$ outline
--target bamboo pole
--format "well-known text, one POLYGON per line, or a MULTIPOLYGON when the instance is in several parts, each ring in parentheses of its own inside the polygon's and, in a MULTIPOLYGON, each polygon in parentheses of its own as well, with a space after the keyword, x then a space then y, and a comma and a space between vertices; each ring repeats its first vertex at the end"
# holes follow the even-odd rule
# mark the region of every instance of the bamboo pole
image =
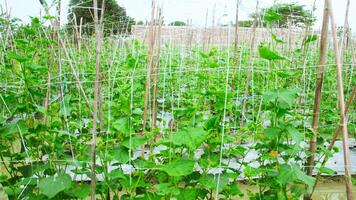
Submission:
POLYGON ((143 127, 142 134, 144 134, 146 127, 147 122, 148 110, 149 97, 151 84, 151 72, 153 67, 154 43, 155 33, 154 28, 155 12, 155 8, 156 4, 155 0, 152 0, 151 20, 149 27, 148 38, 148 52, 147 57, 146 76, 145 95, 144 100, 144 104, 143 123, 143 127))
MULTIPOLYGON (((346 105, 345 110, 345 115, 347 116, 349 109, 353 102, 356 97, 356 85, 354 85, 353 90, 346 105)), ((331 141, 328 147, 328 149, 330 152, 333 148, 337 138, 342 132, 342 128, 340 125, 334 133, 331 141)), ((310 199, 311 198, 316 188, 318 182, 320 178, 321 173, 319 170, 315 178, 315 182, 313 186, 313 189, 310 195, 310 199)), ((324 155, 323 160, 321 163, 320 167, 324 167, 329 158, 327 155, 324 155)))
MULTIPOLYGON (((341 46, 340 53, 340 58, 342 63, 342 59, 344 51, 342 50, 345 46, 345 42, 347 35, 347 30, 345 30, 348 26, 348 16, 350 4, 350 1, 348 1, 346 7, 344 27, 344 31, 343 33, 341 46)), ((353 101, 356 96, 356 86, 354 86, 348 101, 346 104, 345 113, 346 117, 349 110, 349 108, 352 104, 353 101)), ((335 143, 337 138, 341 133, 341 127, 338 127, 333 136, 328 148, 329 151, 331 151, 334 146, 335 143)), ((319 171, 316 176, 316 179, 314 184, 313 189, 310 195, 310 198, 314 192, 321 174, 320 171, 319 171)), ((328 156, 324 155, 323 161, 321 163, 321 167, 324 167, 329 158, 328 156)))
MULTIPOLYGON (((50 46, 51 50, 49 63, 47 75, 47 80, 46 82, 47 86, 46 91, 46 95, 44 103, 44 107, 46 112, 48 111, 50 95, 51 93, 51 76, 54 60, 54 49, 52 45, 50 46)), ((47 115, 45 115, 44 118, 44 124, 47 124, 47 115)), ((53 39, 53 36, 52 37, 53 39)))
POLYGON ((102 1, 101 17, 99 21, 98 12, 98 2, 97 0, 93 0, 94 18, 95 31, 96 45, 96 54, 95 75, 94 92, 93 119, 92 135, 91 152, 91 157, 92 161, 91 166, 91 182, 90 186, 91 196, 91 200, 95 200, 95 183, 96 175, 95 171, 96 159, 96 140, 98 115, 98 111, 100 99, 100 63, 102 43, 102 23, 104 14, 105 4, 105 0, 102 0, 102 1))
MULTIPOLYGON (((309 147, 310 155, 307 159, 307 175, 312 176, 313 171, 314 167, 314 162, 316 151, 317 145, 316 145, 318 133, 318 128, 320 116, 319 117, 320 110, 320 106, 322 90, 324 71, 324 66, 326 62, 327 49, 328 41, 328 24, 329 26, 328 8, 326 2, 324 5, 323 20, 321 35, 320 43, 319 62, 319 66, 317 76, 315 92, 314 100, 313 115, 312 126, 313 134, 311 140, 310 138, 310 143, 309 147)), ((309 199, 312 197, 307 194, 304 199, 309 199)))
POLYGON ((160 9, 157 10, 158 14, 158 23, 160 23, 155 26, 156 35, 155 33, 155 41, 156 45, 155 52, 155 63, 153 75, 153 86, 152 105, 152 117, 151 126, 153 129, 156 125, 156 112, 157 102, 156 102, 158 90, 157 84, 158 80, 159 69, 160 61, 160 47, 161 43, 160 42, 162 21, 161 23, 161 13, 160 9))
MULTIPOLYGON (((235 30, 234 47, 234 65, 237 65, 238 63, 238 45, 239 39, 238 35, 239 27, 239 7, 240 1, 238 0, 236 0, 236 8, 235 25, 235 30)), ((232 94, 234 93, 235 87, 236 68, 237 67, 233 67, 232 72, 231 89, 232 94)))
POLYGON ((348 18, 349 14, 350 0, 348 0, 346 6, 345 16, 343 29, 343 33, 341 42, 340 51, 340 55, 341 63, 343 63, 343 56, 345 48, 344 48, 346 45, 347 34, 349 30, 348 18))
POLYGON ((338 42, 336 26, 332 8, 332 4, 330 0, 325 0, 329 9, 329 14, 332 30, 333 44, 335 56, 335 60, 337 67, 337 84, 339 100, 340 116, 340 124, 343 137, 343 151, 344 155, 345 175, 345 179, 347 198, 349 200, 353 200, 352 184, 351 179, 351 167, 349 147, 349 143, 347 129, 347 119, 345 113, 345 106, 343 89, 342 72, 342 66, 338 42))
MULTIPOLYGON (((88 108, 90 110, 91 107, 89 101, 87 97, 80 81, 78 77, 78 75, 75 69, 68 52, 66 47, 65 44, 61 38, 60 34, 57 31, 57 39, 60 46, 59 48, 63 51, 68 61, 69 66, 73 76, 76 82, 76 85, 79 91, 83 97, 88 108)), ((47 15, 50 15, 49 10, 46 3, 40 0, 40 2, 45 11, 47 15)), ((57 27, 57 23, 55 19, 54 21, 51 21, 51 23, 53 27, 57 27)), ((59 81, 60 83, 60 80, 59 81)))
POLYGON ((254 52, 255 43, 257 24, 257 15, 259 3, 259 1, 257 1, 256 6, 256 14, 254 18, 253 25, 253 33, 250 45, 250 52, 248 60, 248 72, 247 77, 245 83, 245 88, 243 100, 242 105, 241 117, 240 122, 240 128, 242 128, 244 124, 244 120, 247 104, 247 98, 249 93, 248 89, 249 89, 250 80, 251 80, 253 64, 252 60, 254 52))

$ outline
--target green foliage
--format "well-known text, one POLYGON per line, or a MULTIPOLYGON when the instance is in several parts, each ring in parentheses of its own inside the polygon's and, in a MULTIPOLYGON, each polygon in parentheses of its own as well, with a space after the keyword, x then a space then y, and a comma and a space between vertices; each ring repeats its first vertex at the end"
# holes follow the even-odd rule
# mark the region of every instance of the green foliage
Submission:
POLYGON ((308 35, 304 42, 304 45, 306 45, 312 42, 317 41, 318 37, 317 35, 308 35))
POLYGON ((161 170, 165 171, 168 175, 173 177, 184 176, 191 174, 193 172, 194 164, 195 163, 194 160, 185 160, 181 159, 183 160, 177 160, 165 165, 161 168, 161 170))
POLYGON ((168 26, 186 26, 187 24, 185 22, 181 21, 174 21, 170 23, 169 22, 168 26))
POLYGON ((285 164, 280 166, 279 171, 277 178, 278 182, 282 184, 286 184, 291 183, 298 181, 302 182, 307 185, 309 189, 312 189, 312 187, 315 181, 315 178, 313 177, 307 176, 298 166, 294 165, 289 165, 285 164))
POLYGON ((270 49, 269 45, 265 44, 261 44, 258 46, 258 50, 260 57, 271 61, 274 60, 285 60, 285 57, 284 57, 280 55, 276 52, 270 49))
POLYGON ((239 27, 245 27, 249 28, 252 27, 253 23, 253 20, 239 20, 239 27))
MULTIPOLYGON (((126 11, 123 7, 119 6, 115 0, 105 0, 104 22, 104 27, 105 33, 114 33, 112 34, 125 33, 126 31, 130 32, 131 26, 135 23, 133 19, 127 15, 126 11)), ((93 14, 94 10, 92 1, 82 0, 71 0, 69 4, 69 13, 68 17, 69 25, 74 25, 73 19, 79 24, 82 18, 82 24, 84 27, 84 31, 91 35, 94 31, 94 23, 93 14)), ((102 0, 98 0, 98 7, 102 9, 102 0)), ((100 20, 101 14, 100 9, 98 16, 100 20)))
POLYGON ((72 181, 70 177, 69 176, 65 174, 60 174, 62 175, 55 176, 51 176, 46 178, 39 181, 38 186, 41 193, 45 195, 49 198, 52 198, 60 192, 70 188, 71 186, 72 181))
MULTIPOLYGON (((218 191, 220 199, 239 199, 243 195, 251 199, 298 199, 304 195, 314 182, 314 178, 307 176, 301 166, 309 152, 303 145, 303 140, 311 135, 307 122, 311 119, 310 105, 313 101, 313 81, 309 80, 309 92, 298 91, 305 83, 300 77, 304 70, 298 64, 305 61, 306 77, 313 77, 316 72, 314 66, 319 59, 315 53, 309 52, 306 60, 302 60, 304 51, 294 48, 289 62, 284 56, 290 53, 278 47, 287 44, 270 27, 271 43, 259 45, 259 56, 252 53, 248 46, 242 43, 238 51, 238 65, 233 65, 231 49, 217 47, 207 50, 200 47, 192 47, 191 51, 174 46, 162 45, 157 97, 157 126, 143 129, 144 101, 147 59, 147 48, 144 43, 137 40, 130 40, 118 45, 109 38, 104 38, 101 71, 101 89, 104 99, 101 103, 103 129, 98 127, 95 171, 97 175, 95 191, 99 199, 108 199, 108 193, 115 199, 210 199, 218 191), (240 115, 248 64, 252 67, 253 84, 249 84, 245 117, 240 115), (256 185, 259 189, 249 192, 241 191, 239 185, 241 178, 249 185, 256 185), (232 72, 235 72, 235 91, 231 90, 230 83, 232 72), (242 116, 247 120, 243 127, 238 126, 242 116), (259 156, 252 160, 248 159, 253 151, 259 156), (253 62, 247 61, 253 55, 253 62), (231 71, 227 71, 227 66, 231 66, 231 71), (298 103, 302 97, 303 103, 298 103)), ((15 26, 11 41, 1 33, 1 73, 4 78, 0 85, 0 150, 1 168, 0 183, 9 199, 87 199, 91 190, 87 179, 91 174, 91 165, 90 151, 92 122, 91 109, 87 107, 78 89, 64 52, 60 50, 52 29, 46 25, 50 17, 45 19, 32 18, 30 24, 18 26, 9 20, 3 23, 5 28, 15 26), (50 87, 48 108, 43 104, 50 87), (47 85, 48 75, 51 75, 51 84, 47 85)), ((90 104, 93 100, 93 84, 95 69, 95 49, 92 35, 84 35, 80 47, 71 42, 67 32, 60 31, 90 104)), ((323 93, 321 123, 317 155, 330 157, 340 149, 336 148, 329 151, 324 145, 334 131, 339 112, 335 105, 337 98, 334 92, 335 68, 325 68, 324 90, 329 92, 323 93)), ((313 48, 317 45, 315 36, 311 35, 304 40, 313 48)), ((319 172, 332 175, 334 171, 322 166, 319 172)), ((270 12, 271 24, 279 17, 270 12)), ((354 132, 355 126, 349 124, 350 132, 354 132)), ((350 69, 343 75, 350 78, 350 69)), ((350 120, 356 116, 350 113, 350 120)), ((331 51, 328 59, 333 59, 331 51)), ((352 78, 350 85, 355 84, 352 78)))
POLYGON ((171 142, 176 145, 180 146, 183 145, 187 147, 191 150, 195 150, 197 148, 207 139, 208 135, 208 133, 201 128, 187 128, 189 129, 181 130, 174 135, 172 137, 171 142))
POLYGON ((312 15, 310 10, 305 10, 305 6, 297 4, 298 3, 278 3, 271 6, 272 7, 262 9, 262 17, 265 23, 268 24, 274 25, 280 28, 287 28, 289 23, 289 21, 293 25, 299 27, 303 27, 310 26, 315 22, 315 18, 312 15))

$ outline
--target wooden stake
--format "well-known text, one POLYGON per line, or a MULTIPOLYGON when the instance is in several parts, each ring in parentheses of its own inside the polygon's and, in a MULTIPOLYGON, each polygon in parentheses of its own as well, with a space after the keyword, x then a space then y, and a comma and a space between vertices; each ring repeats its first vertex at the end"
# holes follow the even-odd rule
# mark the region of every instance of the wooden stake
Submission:
MULTIPOLYGON (((339 126, 333 135, 332 140, 329 145, 328 148, 329 152, 330 151, 333 149, 335 143, 338 136, 341 135, 342 131, 342 127, 340 126, 339 126)), ((356 97, 356 85, 354 85, 353 90, 346 105, 345 115, 347 116, 349 109, 353 102, 356 97)), ((316 188, 318 181, 320 178, 321 172, 319 171, 316 176, 315 178, 316 178, 313 188, 312 193, 311 191, 310 198, 311 198, 316 188)), ((324 167, 329 158, 328 156, 324 155, 323 161, 322 162, 320 166, 320 167, 324 167)))
POLYGON ((148 112, 148 106, 149 98, 151 83, 151 74, 153 66, 154 47, 155 33, 154 29, 155 13, 155 7, 156 3, 155 0, 152 0, 151 20, 149 28, 148 37, 148 52, 147 59, 146 76, 145 95, 144 100, 144 104, 143 123, 143 128, 142 133, 143 135, 146 129, 147 120, 148 112))
POLYGON ((156 113, 157 101, 156 103, 158 89, 157 85, 158 79, 159 70, 160 58, 160 47, 161 43, 160 42, 161 28, 162 24, 161 19, 161 13, 160 9, 157 10, 158 14, 158 23, 160 23, 155 26, 156 35, 155 33, 155 41, 155 64, 153 74, 153 86, 152 105, 152 117, 151 126, 153 129, 156 125, 156 113))
POLYGON ((340 58, 342 64, 343 62, 343 56, 345 48, 344 48, 346 45, 347 34, 349 30, 348 18, 349 14, 350 0, 347 1, 347 2, 345 14, 344 24, 343 29, 343 33, 341 42, 340 51, 340 58))
POLYGON ((254 18, 253 25, 253 33, 250 45, 250 52, 248 60, 248 72, 247 77, 245 83, 245 88, 243 100, 242 105, 241 117, 240 122, 240 128, 242 128, 244 124, 244 120, 247 104, 247 100, 249 92, 248 90, 249 88, 249 84, 251 79, 252 73, 253 62, 252 61, 254 51, 256 34, 257 24, 257 13, 258 9, 259 1, 257 1, 256 8, 256 14, 254 18))
POLYGON ((101 17, 99 22, 98 11, 98 4, 97 0, 93 0, 94 18, 95 31, 96 43, 96 58, 95 73, 94 94, 93 117, 92 137, 91 150, 91 157, 92 161, 91 166, 91 183, 90 187, 91 191, 91 200, 95 200, 95 185, 96 175, 95 171, 96 159, 96 141, 98 114, 98 110, 100 98, 100 63, 102 43, 102 22, 104 14, 105 4, 105 0, 102 0, 102 4, 101 17))
POLYGON ((347 198, 349 200, 353 200, 352 184, 351 179, 351 168, 349 144, 347 129, 347 119, 345 113, 345 106, 343 89, 342 72, 342 65, 341 61, 339 48, 338 43, 337 33, 335 21, 332 8, 332 4, 330 0, 325 0, 329 9, 329 15, 332 29, 333 43, 334 50, 335 56, 335 60, 337 67, 337 84, 339 100, 340 116, 340 125, 342 130, 343 140, 344 166, 345 164, 345 179, 347 198))
MULTIPOLYGON (((239 36, 238 38, 239 24, 239 0, 236 0, 236 9, 235 26, 235 33, 234 50, 234 65, 238 66, 238 42, 239 36)), ((233 67, 232 70, 231 91, 233 95, 234 94, 235 84, 236 71, 236 67, 233 67)))
MULTIPOLYGON (((315 92, 314 101, 313 116, 312 127, 313 131, 313 135, 311 139, 310 140, 310 144, 309 149, 310 155, 307 159, 307 175, 312 176, 312 174, 314 167, 314 162, 317 145, 316 146, 317 138, 317 134, 319 121, 320 115, 319 117, 320 108, 321 94, 323 82, 324 66, 326 62, 327 49, 328 41, 328 29, 329 21, 328 8, 326 2, 324 6, 323 21, 321 35, 320 43, 319 62, 319 66, 317 76, 315 92)), ((307 200, 311 198, 311 196, 307 195, 303 198, 307 200)))

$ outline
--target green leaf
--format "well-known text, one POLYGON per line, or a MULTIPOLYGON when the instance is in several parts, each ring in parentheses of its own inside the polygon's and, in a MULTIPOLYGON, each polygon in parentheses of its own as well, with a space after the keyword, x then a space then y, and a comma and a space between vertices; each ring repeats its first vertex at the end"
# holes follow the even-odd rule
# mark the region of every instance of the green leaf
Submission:
POLYGON ((135 136, 131 138, 131 146, 130 143, 130 138, 129 138, 124 141, 123 141, 122 145, 128 148, 129 149, 138 149, 138 148, 146 143, 148 139, 146 137, 142 136, 135 136))
POLYGON ((130 135, 129 134, 129 119, 126 117, 122 117, 124 118, 121 118, 115 121, 112 125, 115 130, 121 133, 122 133, 126 136, 130 135))
POLYGON ((264 130, 264 135, 265 133, 266 137, 273 139, 275 139, 279 137, 281 132, 281 129, 277 127, 270 127, 272 128, 268 128, 264 130))
POLYGON ((122 164, 126 164, 129 160, 129 153, 127 149, 121 147, 117 147, 115 148, 111 150, 110 149, 110 154, 114 160, 115 160, 119 163, 122 164))
POLYGON ((9 58, 14 59, 21 63, 22 63, 26 62, 30 60, 30 57, 26 56, 22 56, 17 54, 16 52, 11 51, 9 52, 8 53, 9 58))
POLYGON ((261 170, 263 169, 257 168, 255 168, 250 166, 246 166, 245 170, 244 168, 244 173, 246 177, 255 177, 264 171, 261 170))
POLYGON ((292 106, 296 101, 297 97, 297 91, 293 89, 274 89, 272 90, 266 91, 263 95, 263 99, 264 101, 268 101, 277 102, 279 107, 284 108, 288 108, 292 106))
POLYGON ((276 52, 272 50, 271 50, 269 46, 265 44, 260 44, 258 47, 259 54, 261 58, 266 59, 271 61, 272 60, 285 60, 286 58, 282 56, 281 56, 276 52))
POLYGON ((197 195, 196 189, 192 188, 185 188, 182 190, 181 191, 177 197, 178 200, 182 199, 183 200, 195 200, 197 195))
POLYGON ((81 185, 77 185, 72 191, 72 192, 75 197, 83 199, 87 197, 88 195, 89 197, 90 191, 90 186, 85 184, 79 184, 81 185))
POLYGON ((27 130, 25 123, 21 120, 16 123, 10 124, 0 128, 0 137, 4 137, 15 134, 15 133, 19 133, 20 130, 22 135, 28 132, 28 128, 27 130))
POLYGON ((318 38, 318 36, 314 34, 312 35, 308 35, 308 36, 304 42, 305 45, 312 42, 316 41, 318 38))
POLYGON ((264 21, 269 23, 282 19, 282 15, 281 15, 275 11, 273 10, 268 10, 264 13, 263 18, 264 21))
POLYGON ((286 44, 284 43, 287 43, 282 39, 280 38, 275 34, 271 32, 270 32, 272 39, 278 43, 286 44))
POLYGON ((108 174, 108 177, 112 179, 126 179, 126 177, 122 170, 123 169, 118 168, 120 169, 116 169, 112 171, 108 174))
POLYGON ((204 131, 202 127, 197 127, 199 128, 192 128, 184 129, 178 132, 172 136, 172 143, 178 146, 185 146, 192 150, 194 150, 200 146, 207 138, 208 137, 208 133, 205 131, 204 131))
POLYGON ((304 135, 299 132, 296 128, 290 125, 291 126, 287 126, 286 131, 287 129, 288 134, 292 137, 293 141, 297 143, 298 145, 302 140, 303 142, 304 136, 304 135))
POLYGON ((41 193, 45 195, 49 198, 52 198, 60 192, 64 190, 69 189, 71 186, 72 181, 69 175, 65 174, 60 174, 62 175, 55 176, 51 176, 46 178, 39 181, 38 186, 41 193))
POLYGON ((219 67, 219 64, 215 61, 209 61, 207 65, 209 67, 215 68, 219 67))
POLYGON ((169 176, 179 177, 180 176, 185 176, 191 174, 193 171, 195 162, 193 161, 195 160, 185 160, 181 159, 183 160, 177 160, 165 165, 161 167, 161 170, 166 172, 169 176))
MULTIPOLYGON (((218 176, 216 175, 209 174, 201 178, 199 181, 202 186, 207 189, 211 189, 215 191, 216 191, 217 187, 218 176)), ((224 187, 228 185, 228 175, 226 174, 222 174, 220 177, 218 192, 221 192, 224 188, 224 187)))
POLYGON ((334 175, 337 173, 335 171, 329 168, 325 167, 322 167, 318 170, 320 170, 320 173, 330 175, 334 175))
POLYGON ((169 194, 170 190, 170 188, 169 190, 170 184, 168 183, 162 183, 154 185, 154 187, 157 191, 157 194, 161 195, 165 195, 169 194))
POLYGON ((291 183, 297 181, 301 182, 307 185, 309 188, 310 190, 313 186, 315 181, 315 178, 310 176, 308 176, 302 171, 300 169, 297 165, 290 165, 284 164, 280 166, 279 173, 277 177, 277 181, 282 184, 286 184, 291 183))

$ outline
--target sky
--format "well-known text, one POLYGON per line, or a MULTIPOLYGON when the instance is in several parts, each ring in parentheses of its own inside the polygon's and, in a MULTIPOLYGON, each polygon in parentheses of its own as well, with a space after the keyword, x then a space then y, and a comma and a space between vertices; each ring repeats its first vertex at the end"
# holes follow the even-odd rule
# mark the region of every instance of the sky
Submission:
MULTIPOLYGON (((208 25, 212 25, 212 14, 215 6, 215 18, 217 22, 225 12, 229 21, 234 21, 235 16, 236 0, 158 0, 160 6, 161 6, 165 22, 170 22, 178 20, 183 21, 191 20, 193 25, 200 26, 204 26, 206 22, 206 15, 208 12, 208 25)), ((12 16, 19 18, 25 23, 30 21, 30 16, 39 16, 43 11, 38 0, 0 0, 1 9, 5 9, 6 5, 12 16)), ((133 17, 137 21, 145 21, 150 19, 151 0, 116 0, 120 6, 125 7, 129 16, 133 17)), ((333 8, 337 26, 341 26, 344 24, 344 20, 347 0, 338 0, 333 2, 333 8)), ((256 5, 256 0, 240 0, 240 20, 247 19, 250 13, 254 12, 256 5)), ((267 7, 273 5, 273 2, 285 3, 288 2, 294 2, 305 5, 307 8, 311 8, 314 0, 260 0, 260 7, 267 7)), ((316 9, 315 14, 318 20, 313 28, 318 29, 321 27, 322 13, 324 4, 324 0, 316 0, 316 9)), ((349 18, 349 22, 352 29, 356 31, 356 20, 351 20, 356 18, 356 1, 351 0, 349 18)), ((69 0, 62 0, 62 15, 61 17, 63 22, 67 21, 68 4, 69 0)), ((46 0, 47 2, 51 2, 53 0, 46 0)))

